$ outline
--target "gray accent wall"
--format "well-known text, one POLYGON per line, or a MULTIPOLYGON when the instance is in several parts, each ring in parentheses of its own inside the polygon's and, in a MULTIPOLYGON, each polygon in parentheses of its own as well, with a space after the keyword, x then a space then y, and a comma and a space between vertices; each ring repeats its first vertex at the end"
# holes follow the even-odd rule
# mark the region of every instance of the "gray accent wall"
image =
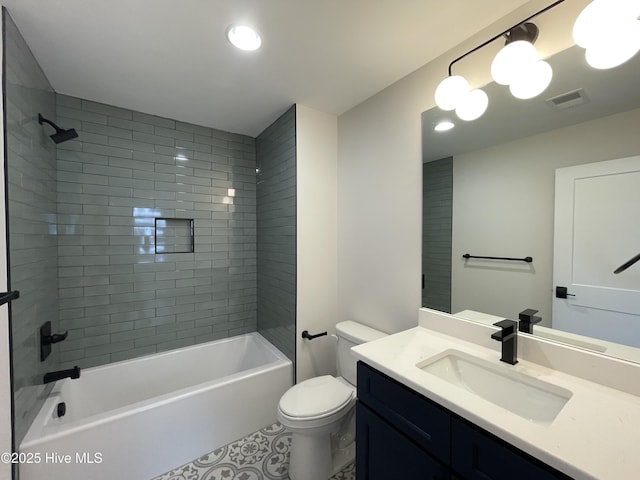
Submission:
POLYGON ((60 327, 69 331, 69 338, 59 346, 62 366, 89 367, 235 335, 256 330, 256 311, 257 301, 255 140, 250 137, 216 130, 67 96, 57 94, 57 119, 61 126, 78 130, 79 138, 58 145, 58 258, 60 327), (155 218, 194 219, 194 253, 156 253, 155 234, 171 236, 176 232, 155 231, 155 218))
POLYGON ((423 163, 423 227, 422 258, 422 272, 424 276, 424 287, 422 291, 422 306, 451 313, 451 307, 452 211, 453 189, 453 158, 449 158, 423 163))
POLYGON ((11 322, 15 444, 19 444, 43 402, 42 378, 44 373, 57 368, 58 353, 54 351, 45 362, 40 362, 39 341, 39 328, 46 320, 51 321, 54 331, 58 329, 56 206, 56 148, 48 135, 55 132, 52 127, 38 124, 38 114, 55 121, 55 93, 8 13, 4 9, 5 31, 5 54, 6 96, 5 111, 9 246, 10 289, 20 291, 20 298, 11 303, 11 322))
POLYGON ((296 127, 295 123, 296 111, 294 105, 255 139, 258 169, 257 176, 258 310, 258 331, 293 361, 295 361, 296 325, 296 127))

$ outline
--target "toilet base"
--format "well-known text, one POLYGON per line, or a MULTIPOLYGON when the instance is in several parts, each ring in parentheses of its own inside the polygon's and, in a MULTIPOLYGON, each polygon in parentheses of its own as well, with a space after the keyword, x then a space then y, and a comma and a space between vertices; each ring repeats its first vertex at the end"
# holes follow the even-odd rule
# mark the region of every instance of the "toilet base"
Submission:
POLYGON ((355 461, 355 452, 356 446, 354 441, 352 444, 342 449, 336 450, 333 451, 333 469, 331 473, 331 477, 336 474, 355 461))
POLYGON ((291 446, 289 472, 289 479, 294 480, 327 480, 350 464, 355 461, 355 441, 341 449, 332 450, 330 438, 319 436, 310 436, 293 432, 291 446))
POLYGON ((332 460, 331 443, 328 436, 312 436, 294 432, 292 435, 292 439, 290 455, 289 476, 291 480, 326 480, 331 476, 332 466, 332 460))

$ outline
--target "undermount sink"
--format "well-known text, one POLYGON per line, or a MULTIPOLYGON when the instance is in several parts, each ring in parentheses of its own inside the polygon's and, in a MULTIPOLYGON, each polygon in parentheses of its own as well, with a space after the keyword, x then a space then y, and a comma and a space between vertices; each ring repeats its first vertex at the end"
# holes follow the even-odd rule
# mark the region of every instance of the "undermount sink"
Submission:
POLYGON ((524 418, 539 423, 548 424, 552 422, 573 394, 569 390, 540 380, 515 370, 505 365, 500 365, 497 358, 495 364, 457 350, 446 350, 445 352, 420 362, 415 366, 428 373, 434 375, 457 387, 467 390, 477 396, 524 418))

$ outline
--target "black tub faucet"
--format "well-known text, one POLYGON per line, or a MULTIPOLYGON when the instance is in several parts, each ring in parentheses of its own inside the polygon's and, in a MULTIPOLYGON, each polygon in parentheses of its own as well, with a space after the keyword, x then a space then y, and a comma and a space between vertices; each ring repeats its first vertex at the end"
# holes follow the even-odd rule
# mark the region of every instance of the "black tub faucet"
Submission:
POLYGON ((534 309, 527 309, 519 313, 519 330, 524 333, 533 334, 533 325, 540 322, 542 320, 541 317, 533 316, 539 311, 534 309))
POLYGON ((506 319, 495 323, 492 325, 500 327, 501 330, 496 332, 491 335, 492 339, 497 340, 501 342, 501 361, 514 365, 518 362, 517 357, 517 332, 518 322, 506 319))
POLYGON ((76 379, 80 377, 80 369, 78 366, 74 366, 74 367, 70 369, 51 372, 46 373, 43 378, 43 383, 48 383, 52 382, 66 378, 76 379))

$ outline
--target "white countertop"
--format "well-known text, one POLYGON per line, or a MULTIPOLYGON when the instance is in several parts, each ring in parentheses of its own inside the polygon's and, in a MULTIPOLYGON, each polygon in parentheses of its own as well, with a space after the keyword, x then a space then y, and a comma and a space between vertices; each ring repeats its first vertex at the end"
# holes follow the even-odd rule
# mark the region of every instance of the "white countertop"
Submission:
POLYGON ((640 475, 640 397, 521 359, 513 366, 500 361, 500 346, 497 341, 492 349, 420 326, 353 348, 352 353, 359 359, 443 406, 553 467, 575 478, 608 479, 622 480, 636 478, 640 475), (539 424, 512 413, 418 368, 416 364, 448 349, 459 350, 493 363, 506 369, 511 369, 572 391, 572 396, 550 425, 539 424))

